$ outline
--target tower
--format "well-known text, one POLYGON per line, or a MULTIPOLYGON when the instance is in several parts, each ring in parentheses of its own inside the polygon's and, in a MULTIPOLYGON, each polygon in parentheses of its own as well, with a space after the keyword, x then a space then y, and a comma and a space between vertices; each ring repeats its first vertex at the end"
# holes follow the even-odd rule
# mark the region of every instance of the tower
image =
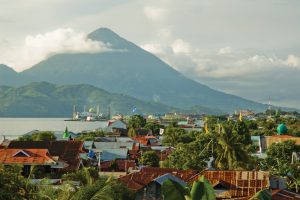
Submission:
POLYGON ((97 106, 97 110, 96 113, 98 117, 100 113, 100 108, 98 104, 97 106))
POLYGON ((107 119, 110 120, 111 118, 111 109, 109 105, 108 108, 107 119))
POLYGON ((73 119, 75 119, 77 114, 76 107, 75 103, 73 106, 73 119))

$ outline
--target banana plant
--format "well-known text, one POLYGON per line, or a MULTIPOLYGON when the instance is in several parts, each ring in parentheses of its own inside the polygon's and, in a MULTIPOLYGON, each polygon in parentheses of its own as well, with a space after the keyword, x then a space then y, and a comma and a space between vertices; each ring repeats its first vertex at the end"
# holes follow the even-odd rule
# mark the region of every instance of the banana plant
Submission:
POLYGON ((205 176, 201 176, 198 181, 194 182, 191 188, 182 186, 182 185, 172 180, 167 180, 163 183, 162 187, 163 199, 166 200, 214 200, 216 199, 215 192, 211 184, 203 177, 205 176))
POLYGON ((271 193, 269 189, 264 189, 260 191, 255 194, 250 200, 271 200, 272 198, 272 197, 271 193))

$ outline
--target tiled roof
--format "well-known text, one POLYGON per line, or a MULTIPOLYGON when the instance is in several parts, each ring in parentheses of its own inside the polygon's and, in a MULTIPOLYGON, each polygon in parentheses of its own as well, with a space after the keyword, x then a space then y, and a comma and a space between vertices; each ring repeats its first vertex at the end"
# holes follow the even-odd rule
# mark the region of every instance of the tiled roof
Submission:
POLYGON ((139 172, 135 172, 131 174, 121 177, 119 179, 125 186, 132 190, 137 191, 141 189, 147 185, 151 182, 156 178, 163 175, 168 174, 170 174, 177 177, 185 182, 189 182, 190 177, 194 176, 199 173, 197 172, 199 171, 191 170, 180 170, 168 168, 159 168, 149 167, 145 167, 139 172))
POLYGON ((62 160, 66 162, 69 166, 67 168, 63 169, 67 171, 78 169, 80 163, 80 159, 79 155, 81 151, 83 146, 83 142, 81 141, 13 141, 8 145, 8 149, 48 149, 49 152, 51 156, 57 156, 62 160))
POLYGON ((3 164, 18 164, 37 165, 52 165, 57 163, 51 158, 47 149, 0 149, 0 163, 3 164))

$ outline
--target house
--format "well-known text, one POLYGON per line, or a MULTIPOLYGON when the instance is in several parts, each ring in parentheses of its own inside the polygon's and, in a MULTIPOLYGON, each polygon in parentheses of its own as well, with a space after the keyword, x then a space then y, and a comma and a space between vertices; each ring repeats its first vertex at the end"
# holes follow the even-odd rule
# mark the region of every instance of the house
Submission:
POLYGON ((291 140, 295 141, 296 145, 300 145, 300 137, 293 136, 287 135, 274 135, 270 136, 266 136, 262 137, 262 147, 263 151, 264 151, 274 143, 285 142, 283 141, 291 140))
POLYGON ((103 150, 110 149, 125 149, 132 150, 134 146, 134 143, 130 142, 94 142, 93 145, 94 148, 92 149, 96 152, 102 152, 103 150))
POLYGON ((139 136, 131 138, 138 143, 139 143, 143 146, 161 146, 161 144, 159 140, 154 136, 139 136))
POLYGON ((105 149, 101 152, 100 156, 100 160, 103 161, 110 161, 118 159, 127 159, 128 157, 128 149, 126 148, 122 148, 118 149, 105 149))
POLYGON ((48 167, 49 170, 52 166, 54 166, 58 165, 58 164, 57 160, 50 155, 48 149, 0 149, 0 163, 4 165, 10 165, 17 164, 22 165, 24 166, 23 171, 23 175, 28 176, 30 173, 31 166, 43 166, 48 167))
POLYGON ((269 173, 262 171, 239 171, 225 170, 227 171, 221 170, 207 170, 202 172, 198 175, 190 179, 190 185, 194 181, 198 180, 200 176, 204 176, 211 184, 215 190, 216 195, 217 199, 232 199, 247 200, 261 190, 269 187, 270 183, 269 182, 269 173))
POLYGON ((134 142, 134 140, 132 138, 128 137, 116 137, 116 142, 134 142))
POLYGON ((130 160, 126 160, 116 159, 117 160, 107 161, 101 162, 101 172, 106 171, 123 172, 127 172, 127 171, 136 169, 136 163, 134 161, 130 160))
POLYGON ((300 137, 293 136, 289 135, 274 135, 270 136, 251 136, 251 139, 253 143, 257 148, 257 153, 260 154, 264 153, 273 143, 280 143, 288 140, 292 140, 295 141, 296 145, 300 145, 300 137))
POLYGON ((174 180, 180 184, 185 186, 189 182, 190 178, 196 176, 199 172, 195 170, 180 170, 168 168, 164 168, 144 167, 139 172, 135 172, 119 178, 118 180, 131 190, 136 192, 136 200, 147 199, 162 199, 161 194, 161 186, 164 181, 168 179, 174 180))
POLYGON ((108 121, 108 124, 106 128, 105 129, 106 132, 115 132, 115 130, 127 130, 127 125, 124 121, 119 119, 120 120, 112 120, 108 121))
POLYGON ((79 168, 81 159, 80 158, 80 153, 82 152, 83 142, 81 141, 11 141, 8 146, 7 149, 37 149, 39 150, 44 149, 48 150, 50 156, 57 162, 58 162, 58 165, 50 167, 64 172, 67 171, 73 171, 78 169, 79 168))

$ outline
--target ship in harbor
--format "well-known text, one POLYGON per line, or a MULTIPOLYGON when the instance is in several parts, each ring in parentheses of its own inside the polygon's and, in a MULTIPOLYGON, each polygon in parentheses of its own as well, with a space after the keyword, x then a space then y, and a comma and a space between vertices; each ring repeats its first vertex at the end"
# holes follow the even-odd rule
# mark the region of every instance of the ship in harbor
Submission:
POLYGON ((73 107, 73 114, 72 119, 64 120, 67 121, 106 121, 110 119, 111 112, 110 111, 110 107, 108 107, 108 109, 107 113, 102 113, 101 114, 99 104, 96 108, 96 110, 94 107, 90 107, 87 111, 86 108, 86 106, 84 106, 83 112, 79 112, 78 113, 77 108, 75 104, 73 107))

